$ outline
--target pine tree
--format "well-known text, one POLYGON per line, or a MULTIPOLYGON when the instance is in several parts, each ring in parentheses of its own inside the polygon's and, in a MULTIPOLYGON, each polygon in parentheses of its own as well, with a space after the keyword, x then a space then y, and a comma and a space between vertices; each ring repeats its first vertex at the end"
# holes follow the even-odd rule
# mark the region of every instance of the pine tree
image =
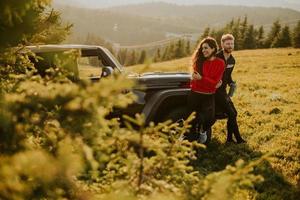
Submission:
POLYGON ((210 36, 210 27, 206 27, 208 28, 205 28, 202 34, 198 40, 197 43, 202 42, 200 41, 207 37, 210 36))
POLYGON ((127 61, 126 66, 129 66, 137 64, 136 63, 136 52, 137 51, 133 50, 132 51, 128 58, 127 57, 127 61))
POLYGON ((177 41, 176 46, 174 52, 174 58, 182 58, 184 55, 184 48, 182 40, 178 40, 178 43, 177 41))
POLYGON ((300 20, 299 20, 296 27, 295 28, 293 34, 293 46, 296 48, 300 48, 300 20))
POLYGON ((214 38, 216 37, 216 30, 214 29, 212 29, 210 33, 210 36, 214 38))
POLYGON ((164 51, 162 58, 163 61, 169 60, 169 46, 167 46, 164 51))
POLYGON ((138 61, 139 64, 144 64, 147 58, 147 55, 145 50, 142 50, 141 55, 140 53, 140 57, 138 61))
POLYGON ((185 48, 185 55, 187 56, 191 55, 191 49, 190 40, 187 40, 187 42, 185 48))
POLYGON ((120 49, 118 53, 118 56, 117 57, 120 63, 123 65, 126 63, 127 55, 127 49, 120 49))
POLYGON ((226 26, 225 29, 226 32, 228 33, 232 32, 234 25, 235 22, 233 18, 226 26))
POLYGON ((244 49, 245 47, 244 48, 245 43, 244 43, 248 27, 248 20, 247 16, 245 16, 243 21, 240 26, 240 31, 239 38, 236 40, 240 49, 244 49))
POLYGON ((233 26, 232 33, 232 34, 235 38, 235 49, 238 50, 240 49, 239 43, 238 43, 240 36, 240 18, 238 18, 234 24, 233 26))
POLYGON ((173 42, 172 42, 169 47, 168 54, 168 59, 174 59, 175 57, 175 46, 173 42))
POLYGON ((36 0, 28 0, 24 1, 18 1, 14 3, 7 1, 0 1, 0 8, 6 10, 0 13, 1 22, 0 23, 0 48, 14 47, 18 45, 22 40, 22 44, 32 44, 59 43, 63 41, 70 32, 72 25, 68 23, 63 23, 61 20, 60 13, 56 11, 51 8, 50 1, 36 0), (44 11, 47 10, 48 12, 44 11))
POLYGON ((243 44, 244 42, 243 47, 245 49, 252 49, 256 48, 256 44, 255 35, 254 27, 255 26, 251 25, 247 28, 247 33, 246 31, 244 40, 243 44))
POLYGON ((257 44, 257 48, 263 48, 264 46, 264 30, 263 26, 260 26, 257 32, 256 42, 257 44))
POLYGON ((280 20, 278 20, 274 22, 268 35, 265 42, 265 46, 268 48, 271 47, 272 43, 276 40, 280 33, 281 29, 281 25, 279 21, 280 20))
POLYGON ((274 41, 272 45, 272 47, 290 47, 292 45, 291 41, 290 30, 288 26, 284 26, 286 27, 283 27, 278 37, 274 41))
POLYGON ((225 29, 220 29, 215 32, 214 37, 216 40, 219 46, 220 49, 221 45, 221 38, 225 31, 223 30, 225 29))
POLYGON ((162 58, 161 57, 161 52, 160 48, 158 48, 154 57, 153 61, 156 62, 160 62, 162 58))

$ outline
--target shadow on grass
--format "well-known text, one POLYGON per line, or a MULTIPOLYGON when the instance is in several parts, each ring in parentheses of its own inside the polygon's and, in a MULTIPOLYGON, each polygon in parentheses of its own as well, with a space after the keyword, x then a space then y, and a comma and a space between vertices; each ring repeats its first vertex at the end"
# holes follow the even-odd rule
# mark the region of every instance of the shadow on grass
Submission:
MULTIPOLYGON (((192 163, 197 171, 205 175, 214 172, 220 171, 226 168, 227 165, 235 165, 235 162, 241 159, 247 162, 257 159, 262 156, 262 153, 258 151, 254 151, 249 145, 245 144, 225 144, 214 138, 213 138, 211 142, 206 149, 200 149, 198 152, 198 159, 192 163)), ((268 161, 265 161, 255 168, 254 174, 260 175, 264 177, 264 181, 255 185, 255 189, 258 193, 255 199, 262 200, 293 200, 299 199, 300 195, 300 190, 295 187, 291 183, 287 182, 282 174, 274 169, 268 161)))

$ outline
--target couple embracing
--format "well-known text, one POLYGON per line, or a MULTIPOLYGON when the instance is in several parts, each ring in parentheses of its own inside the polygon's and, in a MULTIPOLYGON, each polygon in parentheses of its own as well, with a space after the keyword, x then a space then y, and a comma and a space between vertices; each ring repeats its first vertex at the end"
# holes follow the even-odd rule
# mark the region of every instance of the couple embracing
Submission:
POLYGON ((228 94, 226 90, 227 85, 234 87, 235 83, 232 79, 231 75, 235 64, 235 60, 231 53, 234 47, 234 37, 230 34, 224 34, 221 39, 222 50, 218 51, 218 45, 215 39, 211 37, 204 38, 199 44, 192 57, 192 64, 193 72, 191 82, 190 81, 191 91, 188 100, 188 105, 189 113, 196 112, 196 116, 192 123, 192 128, 186 138, 191 141, 197 140, 202 143, 205 143, 207 139, 207 133, 211 128, 215 121, 215 108, 217 104, 228 117, 227 126, 227 143, 245 143, 239 132, 237 121, 237 112, 230 97, 233 94, 228 94), (232 139, 234 134, 236 141, 232 139))

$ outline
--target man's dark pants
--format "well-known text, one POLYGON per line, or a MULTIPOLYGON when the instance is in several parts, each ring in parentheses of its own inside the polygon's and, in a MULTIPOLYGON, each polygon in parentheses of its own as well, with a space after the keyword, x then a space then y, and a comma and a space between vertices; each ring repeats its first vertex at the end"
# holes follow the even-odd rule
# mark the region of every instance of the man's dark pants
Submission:
POLYGON ((218 107, 219 108, 224 112, 226 113, 228 117, 227 126, 227 141, 232 141, 232 135, 234 134, 235 137, 238 142, 242 140, 239 130, 237 122, 237 111, 233 103, 230 98, 227 94, 226 91, 218 91, 215 95, 215 102, 218 107))

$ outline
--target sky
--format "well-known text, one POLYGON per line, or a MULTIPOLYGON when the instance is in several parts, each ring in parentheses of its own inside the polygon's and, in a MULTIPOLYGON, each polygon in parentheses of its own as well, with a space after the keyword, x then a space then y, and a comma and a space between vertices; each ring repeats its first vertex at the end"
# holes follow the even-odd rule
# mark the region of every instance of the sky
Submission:
POLYGON ((160 1, 161 2, 174 3, 184 5, 202 4, 221 5, 234 5, 253 6, 276 7, 284 7, 293 9, 300 10, 300 0, 54 0, 55 3, 64 4, 75 6, 85 7, 90 8, 102 8, 121 5, 134 4, 143 3, 156 2, 160 1))

